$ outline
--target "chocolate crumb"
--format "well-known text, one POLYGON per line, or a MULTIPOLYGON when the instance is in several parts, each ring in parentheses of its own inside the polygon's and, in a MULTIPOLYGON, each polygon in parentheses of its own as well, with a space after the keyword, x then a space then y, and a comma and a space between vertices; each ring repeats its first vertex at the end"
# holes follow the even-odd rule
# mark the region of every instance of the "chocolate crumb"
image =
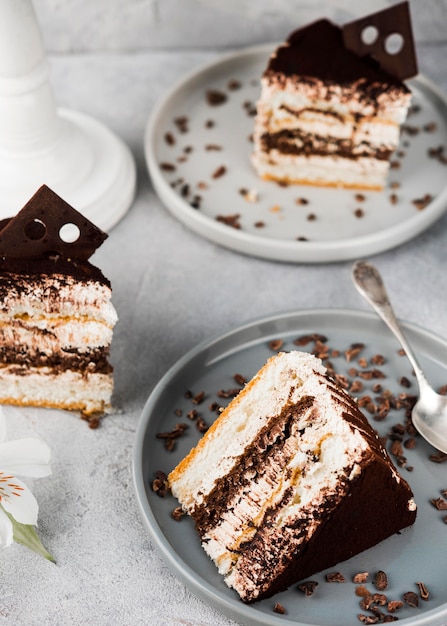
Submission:
POLYGON ((374 579, 374 584, 377 590, 382 591, 386 589, 388 585, 388 580, 387 576, 385 572, 381 570, 380 570, 375 574, 374 579))
POLYGON ((217 106, 222 104, 226 102, 228 98, 226 94, 218 90, 210 89, 206 91, 206 100, 209 106, 217 106))
POLYGON ((427 132, 431 133, 436 131, 437 130, 437 126, 436 122, 431 122, 429 123, 424 125, 423 128, 424 131, 427 132))
POLYGON ((189 122, 187 116, 181 116, 174 119, 174 122, 177 128, 180 133, 187 133, 189 130, 188 124, 189 122))
POLYGON ((215 125, 215 124, 214 120, 207 120, 205 123, 205 128, 210 129, 214 127, 215 125))
POLYGON ((274 606, 273 611, 276 613, 282 614, 286 614, 287 613, 285 608, 284 607, 284 606, 277 602, 274 606))
POLYGON ((398 600, 390 600, 387 605, 387 610, 391 613, 393 613, 403 607, 403 602, 398 600))
POLYGON ((432 200, 432 195, 427 193, 423 197, 415 199, 412 202, 415 207, 419 210, 421 210, 425 209, 432 200))
POLYGON ((206 392, 202 391, 198 393, 192 398, 192 400, 193 404, 198 405, 202 403, 205 397, 205 393, 206 392))
POLYGON ((366 583, 369 577, 369 572, 364 571, 366 572, 364 572, 360 572, 354 575, 352 579, 353 582, 357 584, 360 583, 366 583))
POLYGON ((205 433, 208 429, 209 428, 208 426, 202 417, 199 415, 197 418, 196 422, 196 426, 199 432, 201 433, 205 433))
POLYGON ((171 517, 176 521, 180 521, 186 514, 183 510, 181 506, 177 506, 171 513, 171 517))
POLYGON ((355 193, 355 200, 358 202, 363 202, 367 199, 366 198, 364 194, 357 193, 356 195, 355 193))
POLYGON ((426 586, 423 582, 416 582, 416 584, 419 588, 419 590, 420 596, 422 600, 427 601, 429 598, 429 592, 426 586))
POLYGON ((160 497, 163 497, 169 493, 169 487, 167 479, 167 475, 161 471, 157 471, 151 485, 152 490, 160 497))
POLYGON ((240 218, 240 214, 234 214, 232 215, 226 215, 228 216, 218 215, 216 218, 217 221, 222 223, 226 225, 239 230, 241 227, 239 220, 240 218))
POLYGON ((298 205, 307 205, 309 204, 309 200, 303 197, 302 197, 295 199, 295 203, 298 205))
POLYGON ((334 572, 332 573, 326 574, 325 578, 327 582, 332 583, 342 583, 346 582, 346 579, 341 572, 334 572))
POLYGON ((444 499, 440 497, 436 499, 431 499, 430 501, 435 508, 440 511, 446 511, 447 509, 447 500, 444 500, 444 499))
POLYGON ((368 616, 363 614, 359 614, 358 617, 359 621, 365 624, 374 624, 378 623, 379 619, 378 617, 374 616, 368 616))
POLYGON ((264 221, 258 221, 254 223, 254 226, 257 228, 262 228, 266 226, 264 225, 266 225, 264 221))
POLYGON ((172 172, 176 170, 176 166, 174 164, 167 162, 161 162, 160 165, 161 170, 167 172, 172 172))
POLYGON ((282 347, 284 342, 280 339, 278 339, 270 341, 268 345, 271 350, 277 352, 275 351, 279 351, 282 347))
POLYGON ((314 221, 318 218, 317 217, 314 213, 311 213, 307 215, 307 220, 310 221, 314 221))
POLYGON ((318 585, 317 581, 310 580, 299 584, 297 587, 299 590, 303 592, 306 597, 310 597, 314 592, 318 585))
POLYGON ((447 461, 447 453, 446 453, 439 451, 430 455, 429 456, 429 460, 436 463, 442 463, 446 461, 447 461))
POLYGON ((171 146, 175 144, 176 142, 174 135, 170 132, 166 132, 168 133, 165 133, 164 138, 166 143, 171 146))
POLYGON ((222 149, 222 147, 220 145, 216 144, 208 144, 206 145, 205 146, 205 150, 208 151, 221 151, 222 149))
POLYGON ((244 376, 238 373, 236 373, 233 377, 233 378, 238 385, 243 386, 246 384, 247 380, 244 376))
POLYGON ((364 217, 364 213, 363 209, 359 208, 357 208, 354 212, 355 217, 359 218, 363 218, 364 217))
POLYGON ((398 197, 397 194, 393 193, 392 193, 389 198, 391 204, 396 205, 398 201, 398 197))
POLYGON ((242 86, 240 81, 236 79, 233 79, 228 82, 227 87, 230 91, 232 91, 240 89, 241 87, 242 86))
POLYGON ((213 179, 217 179, 223 176, 227 171, 226 167, 223 165, 221 165, 215 170, 211 176, 213 179))
POLYGON ((411 607, 415 608, 419 606, 419 601, 418 597, 415 592, 410 591, 403 594, 403 598, 406 604, 411 607))

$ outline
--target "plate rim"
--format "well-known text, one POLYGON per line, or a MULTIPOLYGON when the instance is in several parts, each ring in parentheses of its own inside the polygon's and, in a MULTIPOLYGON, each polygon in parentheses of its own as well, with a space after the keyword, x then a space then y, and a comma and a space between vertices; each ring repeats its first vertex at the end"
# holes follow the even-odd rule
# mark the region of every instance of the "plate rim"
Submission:
MULTIPOLYGON (((401 246, 426 230, 444 214, 447 209, 447 185, 424 211, 418 212, 405 221, 406 228, 402 229, 402 223, 365 235, 328 241, 293 241, 259 236, 245 231, 233 229, 192 208, 167 182, 157 161, 155 136, 159 121, 165 109, 180 91, 186 88, 191 81, 197 80, 212 69, 238 59, 264 54, 273 51, 279 43, 265 43, 252 46, 244 47, 225 53, 210 61, 201 64, 171 86, 157 102, 149 116, 144 130, 144 152, 147 170, 155 190, 166 209, 182 223, 196 233, 214 243, 246 255, 283 262, 319 263, 352 260, 360 256, 372 255, 401 246), (383 233, 388 233, 385 243, 383 233)), ((407 82, 421 85, 423 91, 430 91, 445 109, 447 118, 447 97, 437 85, 423 74, 419 74, 407 82)))
MULTIPOLYGON (((171 549, 146 497, 146 482, 143 475, 143 456, 146 432, 151 418, 150 408, 156 401, 166 386, 167 382, 198 354, 237 334, 265 323, 293 318, 315 319, 316 316, 339 318, 340 316, 354 318, 364 322, 377 322, 386 326, 374 312, 351 308, 324 307, 324 308, 294 309, 256 318, 223 332, 217 333, 203 340, 186 352, 167 369, 165 373, 152 388, 141 412, 135 435, 132 459, 132 474, 134 490, 141 519, 157 552, 172 573, 183 582, 190 592, 216 610, 239 623, 241 616, 249 626, 319 626, 321 625, 294 621, 285 616, 278 617, 261 613, 254 616, 250 606, 241 602, 236 611, 234 602, 216 592, 215 587, 199 576, 195 570, 171 549)), ((443 623, 432 620, 447 619, 447 602, 427 611, 422 615, 398 620, 404 626, 443 626, 443 623)), ((447 349, 447 339, 412 322, 398 319, 403 331, 414 333, 420 338, 428 338, 447 349)))

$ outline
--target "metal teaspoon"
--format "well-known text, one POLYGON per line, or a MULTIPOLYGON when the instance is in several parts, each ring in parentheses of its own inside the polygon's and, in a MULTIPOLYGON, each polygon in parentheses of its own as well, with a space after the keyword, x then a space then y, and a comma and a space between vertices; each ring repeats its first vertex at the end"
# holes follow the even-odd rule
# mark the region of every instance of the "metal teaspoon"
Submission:
POLYGON ((427 380, 411 348, 399 326, 390 302, 380 273, 372 264, 362 261, 358 261, 353 265, 352 278, 357 289, 379 315, 396 337, 404 350, 413 368, 419 387, 419 398, 412 411, 412 422, 421 435, 432 445, 447 454, 447 397, 435 392, 427 380))

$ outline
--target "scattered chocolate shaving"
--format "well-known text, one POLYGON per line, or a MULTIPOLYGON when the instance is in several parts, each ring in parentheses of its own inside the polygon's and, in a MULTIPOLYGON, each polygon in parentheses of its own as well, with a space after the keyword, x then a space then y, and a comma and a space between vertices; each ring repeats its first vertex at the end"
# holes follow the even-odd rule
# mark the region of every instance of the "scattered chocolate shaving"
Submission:
POLYGON ((406 604, 411 607, 416 608, 419 604, 419 600, 417 594, 411 591, 410 591, 403 594, 403 598, 406 604))
POLYGON ((369 577, 369 572, 364 571, 366 572, 360 572, 356 574, 353 576, 352 581, 357 584, 367 582, 369 577))
POLYGON ((440 451, 436 451, 438 452, 429 455, 429 460, 436 463, 442 463, 446 461, 447 461, 447 453, 444 453, 440 451))
POLYGON ((240 214, 235 214, 233 215, 229 215, 225 216, 221 215, 216 216, 216 220, 226 225, 236 229, 241 229, 241 226, 239 221, 240 217, 240 214))
POLYGON ((205 123, 205 128, 209 129, 214 128, 215 125, 215 121, 213 120, 207 120, 205 123))
POLYGON ((171 172, 176 171, 176 167, 174 164, 167 162, 163 162, 159 164, 162 171, 171 172))
POLYGON ((228 82, 227 87, 230 91, 234 91, 240 89, 242 85, 240 81, 236 79, 233 79, 228 82))
POLYGON ((208 430, 209 427, 208 426, 205 421, 201 416, 197 416, 196 422, 196 426, 199 432, 203 434, 204 433, 208 430))
POLYGON ((440 163, 446 166, 447 162, 447 155, 445 155, 445 147, 443 146, 439 146, 437 147, 428 149, 428 154, 429 158, 432 158, 436 160, 440 163))
POLYGON ((332 583, 342 583, 346 582, 346 579, 341 572, 332 572, 334 573, 330 573, 326 574, 325 578, 327 582, 332 583))
POLYGON ((391 613, 393 613, 402 608, 403 604, 403 602, 398 600, 390 600, 387 605, 387 610, 391 613))
POLYGON ((447 509, 447 500, 444 500, 444 499, 440 497, 435 499, 431 499, 430 501, 435 508, 439 511, 446 511, 447 509))
POLYGON ((226 102, 228 98, 226 94, 218 90, 210 89, 206 91, 206 100, 209 106, 217 106, 222 104, 226 102))
POLYGON ((349 362, 356 358, 364 348, 364 344, 360 343, 352 343, 349 349, 345 350, 345 357, 348 362, 349 362))
POLYGON ((270 341, 268 345, 269 349, 276 352, 280 350, 283 346, 284 343, 283 340, 279 339, 275 339, 275 340, 270 341))
POLYGON ((165 447, 168 451, 172 451, 174 448, 176 439, 181 436, 188 427, 187 424, 182 423, 178 423, 171 431, 158 433, 156 434, 156 438, 164 440, 165 447))
POLYGON ((310 580, 299 584, 297 587, 299 590, 303 592, 306 597, 310 597, 314 592, 318 585, 317 581, 310 580))
POLYGON ((186 514, 184 510, 183 510, 181 506, 177 506, 171 513, 171 517, 176 521, 180 521, 186 514))
POLYGON ((205 393, 206 392, 202 391, 193 396, 192 400, 193 404, 198 405, 202 403, 204 401, 205 397, 205 393))
POLYGON ((205 146, 205 150, 208 151, 221 151, 223 147, 217 144, 208 144, 205 146))
POLYGON ((425 194, 423 197, 416 199, 413 200, 412 203, 418 210, 422 210, 426 208, 433 198, 431 194, 425 194))
POLYGON ((164 497, 170 492, 169 485, 167 479, 167 475, 161 471, 157 471, 151 485, 152 490, 160 497, 164 497))
POLYGON ((396 205, 398 202, 398 198, 397 194, 393 193, 389 196, 390 203, 394 205, 396 205))
POLYGON ((259 221, 255 222, 254 226, 257 228, 261 228, 265 227, 266 223, 262 221, 259 221))
POLYGON ((437 129, 437 125, 435 121, 428 123, 423 126, 423 130, 426 132, 431 133, 435 132, 437 129))
POLYGON ((387 576, 385 572, 381 570, 377 571, 374 577, 374 584, 377 590, 381 591, 385 590, 388 586, 388 580, 387 576))
POLYGON ((426 601, 428 600, 430 595, 428 590, 426 586, 423 582, 416 582, 416 584, 419 588, 419 590, 420 596, 422 600, 426 601))
POLYGON ((303 197, 302 197, 295 199, 295 203, 298 205, 307 205, 309 204, 309 200, 303 197))
POLYGON ((317 217, 314 213, 309 213, 311 214, 308 214, 306 219, 309 221, 316 221, 317 217))
POLYGON ((187 116, 181 116, 174 119, 174 123, 176 126, 179 132, 183 134, 188 132, 189 130, 188 123, 189 125, 189 120, 187 116))
POLYGON ((221 165, 215 170, 211 176, 213 179, 217 179, 223 176, 227 171, 226 167, 223 165, 221 165))
POLYGON ((233 378, 238 385, 243 386, 246 384, 247 380, 244 376, 238 373, 237 373, 235 374, 234 374, 233 378))
POLYGON ((171 146, 176 144, 176 140, 174 136, 171 132, 166 132, 168 133, 165 133, 164 137, 166 144, 171 146))
POLYGON ((286 614, 287 612, 284 606, 281 604, 277 602, 274 606, 273 611, 276 613, 282 614, 286 614))
POLYGON ((406 134, 410 136, 415 136, 419 134, 420 130, 420 128, 416 126, 411 126, 407 124, 403 124, 401 127, 401 134, 406 134))
POLYGON ((354 212, 355 217, 360 218, 364 217, 364 213, 363 209, 359 208, 357 208, 354 212))

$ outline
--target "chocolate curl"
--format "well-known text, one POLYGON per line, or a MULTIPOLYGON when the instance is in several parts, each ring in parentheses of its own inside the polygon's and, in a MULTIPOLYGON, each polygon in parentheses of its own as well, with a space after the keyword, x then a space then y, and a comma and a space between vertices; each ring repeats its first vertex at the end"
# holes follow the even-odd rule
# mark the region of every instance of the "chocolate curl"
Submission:
POLYGON ((361 57, 368 55, 375 59, 381 68, 397 79, 402 80, 415 76, 418 72, 414 41, 408 2, 404 2, 342 26, 344 44, 347 49, 361 57), (392 50, 392 37, 401 45, 396 52, 392 50), (367 37, 368 31, 372 38, 367 37))

